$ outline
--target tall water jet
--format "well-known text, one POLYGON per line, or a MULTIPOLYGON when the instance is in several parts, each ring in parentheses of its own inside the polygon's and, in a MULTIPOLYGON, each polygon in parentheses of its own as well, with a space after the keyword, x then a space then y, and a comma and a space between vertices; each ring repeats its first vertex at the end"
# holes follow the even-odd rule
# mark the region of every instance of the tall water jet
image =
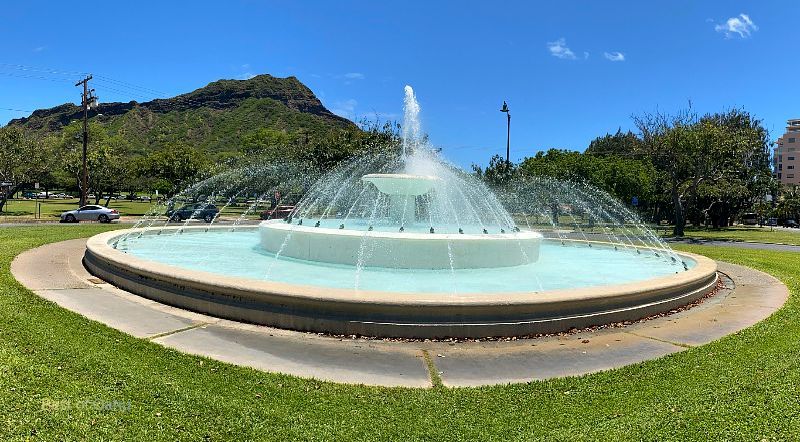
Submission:
POLYGON ((413 89, 409 84, 404 87, 405 96, 404 99, 404 119, 402 129, 402 154, 404 158, 418 147, 420 142, 420 124, 419 117, 420 107, 418 103, 413 89))

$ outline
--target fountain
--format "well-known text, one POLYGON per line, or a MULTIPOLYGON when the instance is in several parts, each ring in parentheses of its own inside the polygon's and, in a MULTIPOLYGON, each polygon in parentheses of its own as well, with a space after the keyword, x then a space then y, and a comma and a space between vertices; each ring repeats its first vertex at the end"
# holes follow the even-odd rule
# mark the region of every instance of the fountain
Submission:
POLYGON ((413 89, 406 85, 402 148, 362 155, 335 168, 309 185, 295 181, 301 173, 261 168, 231 171, 193 186, 186 198, 202 195, 209 204, 258 189, 256 202, 231 225, 171 226, 153 214, 128 231, 109 232, 89 239, 84 262, 94 274, 130 291, 160 301, 227 318, 299 330, 319 332, 419 338, 526 335, 639 318, 690 303, 711 291, 717 282, 715 262, 697 255, 675 253, 622 204, 590 186, 530 176, 495 194, 482 181, 445 161, 420 134, 419 107, 413 89), (258 226, 239 225, 267 195, 301 187, 303 195, 288 218, 262 221, 258 226))

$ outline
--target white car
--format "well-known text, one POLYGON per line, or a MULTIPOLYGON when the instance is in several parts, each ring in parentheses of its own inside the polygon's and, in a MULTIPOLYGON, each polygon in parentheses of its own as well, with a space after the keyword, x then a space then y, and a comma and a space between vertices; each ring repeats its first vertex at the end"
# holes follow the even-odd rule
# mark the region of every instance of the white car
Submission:
POLYGON ((113 220, 120 218, 119 212, 114 209, 110 209, 103 206, 95 205, 85 205, 75 210, 63 212, 60 216, 60 222, 67 223, 75 223, 81 221, 97 221, 103 223, 107 223, 113 220))

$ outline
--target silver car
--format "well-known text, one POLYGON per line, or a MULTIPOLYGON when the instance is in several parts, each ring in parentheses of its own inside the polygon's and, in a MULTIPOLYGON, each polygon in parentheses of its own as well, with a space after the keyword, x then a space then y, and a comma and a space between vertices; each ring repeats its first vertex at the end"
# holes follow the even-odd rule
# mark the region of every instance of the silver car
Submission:
POLYGON ((60 216, 60 222, 71 223, 75 223, 81 221, 97 221, 103 223, 107 223, 113 220, 120 218, 119 212, 116 210, 97 205, 85 205, 75 210, 63 212, 60 216))

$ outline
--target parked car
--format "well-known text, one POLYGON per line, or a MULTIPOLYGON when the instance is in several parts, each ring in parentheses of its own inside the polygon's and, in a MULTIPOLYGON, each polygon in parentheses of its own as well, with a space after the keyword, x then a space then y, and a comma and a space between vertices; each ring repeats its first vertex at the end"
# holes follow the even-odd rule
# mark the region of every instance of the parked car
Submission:
POLYGON ((746 213, 742 215, 741 221, 743 225, 757 225, 758 223, 758 215, 755 213, 746 213))
POLYGON ((768 218, 765 223, 766 226, 776 226, 778 225, 777 218, 768 218))
POLYGON ((262 220, 277 219, 284 219, 288 217, 294 210, 296 206, 288 205, 279 205, 275 207, 261 212, 260 217, 262 220))
POLYGON ((183 206, 178 209, 171 209, 166 212, 166 215, 170 221, 177 222, 189 219, 201 219, 210 224, 218 214, 219 210, 214 204, 197 203, 183 206))
POLYGON ((800 223, 799 225, 798 222, 793 219, 787 219, 784 224, 784 227, 791 228, 798 228, 800 227, 800 223))
POLYGON ((106 207, 97 205, 86 205, 74 210, 63 212, 60 216, 60 222, 69 223, 74 223, 82 221, 97 221, 103 223, 108 223, 113 220, 120 218, 119 212, 114 209, 110 209, 106 207))

